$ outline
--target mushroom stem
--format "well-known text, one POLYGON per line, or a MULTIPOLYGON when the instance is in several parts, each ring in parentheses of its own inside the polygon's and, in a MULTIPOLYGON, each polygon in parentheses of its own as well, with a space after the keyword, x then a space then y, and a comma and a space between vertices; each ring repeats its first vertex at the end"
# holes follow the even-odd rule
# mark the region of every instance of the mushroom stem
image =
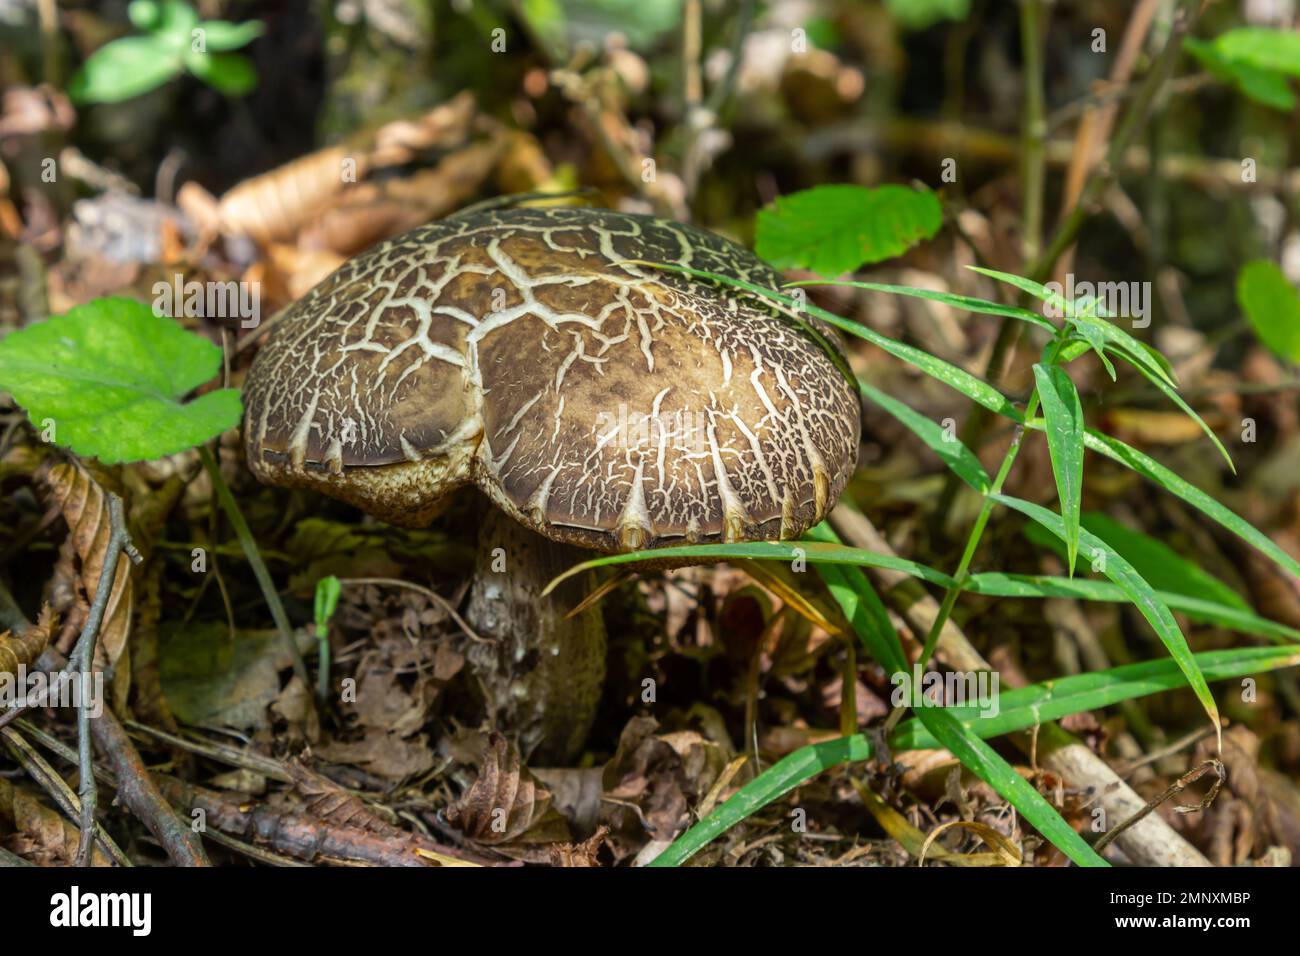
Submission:
POLYGON ((540 593, 555 576, 585 558, 582 550, 554 542, 525 528, 493 507, 489 507, 480 531, 479 552, 465 616, 479 634, 492 642, 472 642, 466 655, 481 686, 492 725, 517 739, 521 754, 557 764, 568 761, 580 754, 597 711, 605 672, 605 626, 598 606, 565 621, 564 614, 582 599, 586 576, 575 577, 544 598, 540 593))

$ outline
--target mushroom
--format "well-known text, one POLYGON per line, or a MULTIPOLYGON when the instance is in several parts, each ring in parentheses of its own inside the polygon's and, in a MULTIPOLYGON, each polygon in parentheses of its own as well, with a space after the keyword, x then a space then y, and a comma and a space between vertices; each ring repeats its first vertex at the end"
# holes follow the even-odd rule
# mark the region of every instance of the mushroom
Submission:
POLYGON ((598 608, 564 620, 583 592, 581 579, 543 599, 544 584, 589 551, 618 553, 684 543, 793 539, 826 516, 855 467, 860 429, 858 396, 815 335, 757 300, 722 285, 643 264, 659 262, 719 273, 774 289, 780 277, 746 249, 698 228, 651 217, 584 208, 503 208, 455 216, 408 232, 354 257, 293 305, 262 346, 245 381, 247 461, 258 479, 272 485, 311 488, 399 526, 425 526, 458 488, 475 485, 493 506, 481 526, 478 561, 465 615, 488 642, 470 643, 470 655, 494 725, 516 735, 523 752, 561 761, 580 751, 598 704, 604 669, 604 632, 598 608))

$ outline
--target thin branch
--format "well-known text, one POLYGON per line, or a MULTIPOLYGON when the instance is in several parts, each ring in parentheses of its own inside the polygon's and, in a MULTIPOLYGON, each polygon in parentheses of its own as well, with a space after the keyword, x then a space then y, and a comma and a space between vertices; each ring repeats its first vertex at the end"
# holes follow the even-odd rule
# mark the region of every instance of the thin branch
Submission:
POLYGON ((125 554, 129 557, 135 553, 128 535, 121 497, 106 491, 109 503, 110 533, 94 597, 84 626, 73 651, 71 663, 74 675, 80 675, 81 686, 77 704, 81 836, 76 856, 76 866, 88 867, 94 839, 97 790, 93 769, 91 710, 94 700, 94 651, 100 625, 113 588, 120 557, 125 554))

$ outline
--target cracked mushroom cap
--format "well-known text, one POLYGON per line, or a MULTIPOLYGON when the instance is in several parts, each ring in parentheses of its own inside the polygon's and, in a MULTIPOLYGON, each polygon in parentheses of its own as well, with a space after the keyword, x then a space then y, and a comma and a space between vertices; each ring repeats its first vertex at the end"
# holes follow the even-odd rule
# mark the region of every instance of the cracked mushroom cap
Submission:
POLYGON ((518 522, 552 539, 611 553, 687 542, 792 539, 822 519, 834 504, 855 467, 861 425, 857 394, 808 332, 733 289, 627 261, 662 262, 731 275, 774 289, 780 276, 744 248, 699 229, 663 219, 583 208, 513 208, 458 216, 415 229, 353 258, 292 306, 257 355, 245 383, 247 460, 256 476, 268 484, 314 488, 392 523, 422 527, 436 514, 441 498, 473 483, 518 522))

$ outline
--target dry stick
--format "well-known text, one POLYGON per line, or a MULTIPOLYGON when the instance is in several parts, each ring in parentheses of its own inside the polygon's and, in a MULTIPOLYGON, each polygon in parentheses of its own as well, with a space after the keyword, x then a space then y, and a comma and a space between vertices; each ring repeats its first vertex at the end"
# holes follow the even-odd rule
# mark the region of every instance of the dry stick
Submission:
POLYGON ((94 840, 97 791, 94 775, 90 708, 93 702, 93 661, 97 635, 113 586, 120 558, 124 553, 128 560, 140 560, 128 536, 121 498, 112 492, 107 492, 110 518, 110 533, 96 590, 85 624, 72 653, 71 661, 73 676, 80 676, 81 688, 77 703, 79 787, 81 834, 75 861, 78 867, 88 866, 94 840))
MULTIPOLYGON (((150 830, 167 851, 172 861, 178 865, 191 866, 205 866, 210 865, 199 839, 180 821, 155 787, 139 755, 113 712, 107 708, 91 725, 92 732, 102 754, 114 768, 118 780, 127 782, 118 788, 118 797, 150 830)), ((0 584, 0 620, 15 628, 31 626, 14 601, 7 588, 0 584)), ((69 663, 54 647, 48 647, 37 662, 37 667, 45 672, 63 671, 69 663)), ((0 716, 0 726, 20 716, 24 711, 42 705, 36 701, 25 708, 12 710, 0 716)))
MULTIPOLYGON (((41 786, 65 815, 75 823, 81 819, 81 806, 77 796, 58 772, 29 744, 18 730, 11 728, 0 729, 0 736, 5 742, 14 758, 35 782, 41 786)), ((95 823, 95 840, 101 848, 117 865, 129 867, 133 865, 130 860, 98 823, 95 823)))
MULTIPOLYGON (((204 834, 208 839, 257 861, 273 866, 302 866, 307 865, 299 862, 242 842, 215 831, 210 830, 204 834)), ((73 763, 77 762, 75 752, 58 739, 24 720, 20 722, 20 730, 62 758, 73 763)), ((106 786, 116 790, 118 785, 116 776, 108 770, 96 768, 95 774, 98 780, 106 786)), ((130 865, 129 860, 124 865, 130 865)))
MULTIPOLYGON (((1122 820, 1141 810, 1145 803, 1099 756, 1051 721, 1038 727, 1041 764, 1078 789, 1091 789, 1100 794, 1107 815, 1122 820)), ((1137 865, 1198 867, 1212 864, 1157 814, 1126 831, 1118 841, 1119 848, 1137 865)), ((866 567, 865 572, 881 590, 883 599, 897 610, 915 635, 929 633, 938 614, 938 604, 915 580, 902 571, 866 567)), ((831 513, 831 523, 847 543, 883 554, 894 554, 893 549, 866 516, 840 505, 831 513)), ((957 670, 995 670, 969 642, 959 626, 949 618, 941 627, 936 653, 957 670)), ((1022 734, 1012 738, 1022 751, 1029 752, 1032 743, 1022 734)))
MULTIPOLYGON (((198 447, 201 462, 208 473, 220 505, 230 521, 265 599, 281 638, 290 655, 295 674, 306 688, 310 688, 311 684, 305 663, 295 641, 292 627, 268 570, 261 557, 256 541, 233 496, 221 475, 219 466, 205 444, 198 447)), ((313 706, 308 698, 306 706, 313 706)))
POLYGON ((1184 813, 1196 812, 1208 808, 1213 802, 1226 777, 1226 772, 1222 763, 1216 758, 1210 758, 1176 780, 1161 794, 1151 800, 1138 812, 1107 832, 1097 843, 1095 848, 1099 853, 1108 845, 1125 832, 1145 818, 1160 805, 1185 790, 1187 786, 1199 779, 1212 769, 1216 774, 1216 779, 1204 798, 1196 805, 1175 807, 1175 812, 1184 813))

